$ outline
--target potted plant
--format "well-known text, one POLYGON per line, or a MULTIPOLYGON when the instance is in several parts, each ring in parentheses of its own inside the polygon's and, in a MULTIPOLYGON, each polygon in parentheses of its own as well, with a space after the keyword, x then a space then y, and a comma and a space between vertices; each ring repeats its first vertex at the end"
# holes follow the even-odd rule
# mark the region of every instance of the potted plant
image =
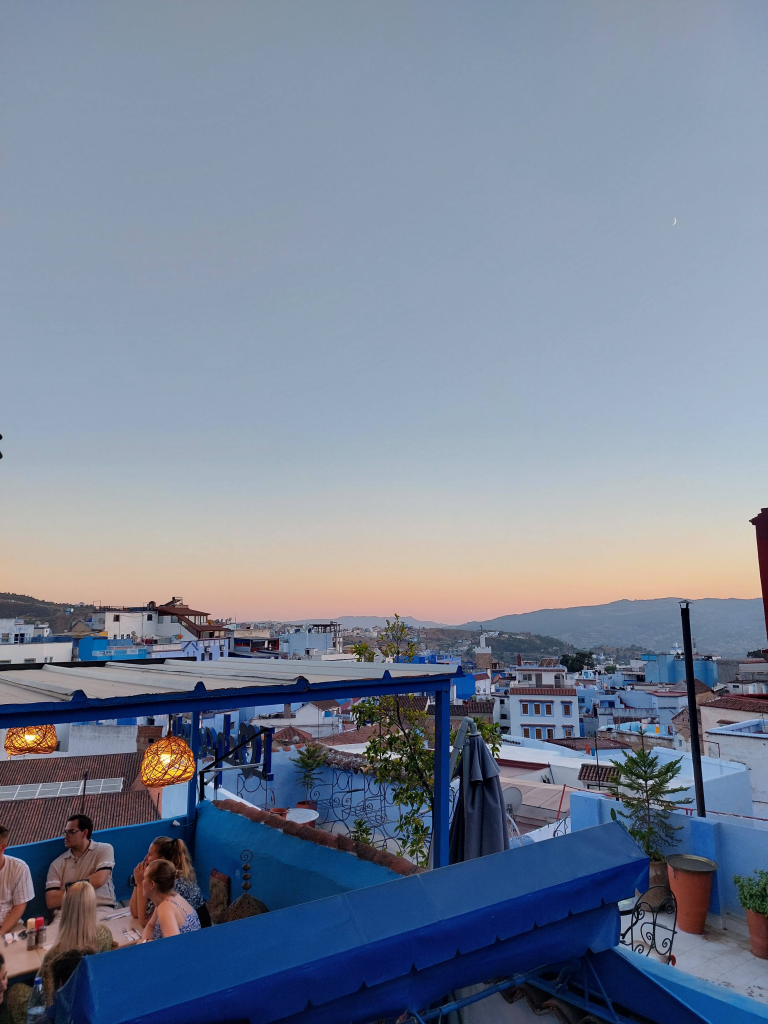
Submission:
POLYGON ((756 869, 751 876, 733 875, 733 881, 737 888, 738 898, 746 913, 752 951, 755 956, 764 959, 768 959, 768 871, 756 869))
POLYGON ((308 743, 305 747, 298 751, 298 757, 289 759, 297 766, 298 779, 305 791, 306 800, 296 802, 297 806, 317 810, 316 801, 310 799, 310 793, 320 780, 321 770, 327 760, 327 750, 322 745, 315 743, 308 743))
MULTIPOLYGON (((622 752, 625 760, 615 762, 616 774, 611 789, 611 794, 624 804, 617 815, 626 820, 628 831, 650 859, 649 887, 669 885, 664 848, 679 844, 676 834, 682 827, 671 824, 670 817, 675 807, 691 802, 690 798, 674 801, 670 797, 685 791, 685 787, 676 787, 672 784, 680 772, 681 758, 662 764, 650 748, 646 748, 641 734, 641 747, 633 753, 622 752)), ((611 815, 616 820, 617 814, 612 808, 611 815)))

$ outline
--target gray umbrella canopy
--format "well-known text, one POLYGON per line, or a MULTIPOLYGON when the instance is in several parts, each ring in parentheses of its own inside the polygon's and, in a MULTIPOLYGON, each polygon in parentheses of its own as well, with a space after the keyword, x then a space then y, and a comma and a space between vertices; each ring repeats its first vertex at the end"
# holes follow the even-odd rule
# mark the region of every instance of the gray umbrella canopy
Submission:
POLYGON ((481 736, 475 727, 465 740, 461 754, 459 794, 449 834, 449 863, 455 863, 507 850, 509 846, 505 804, 503 799, 498 767, 481 736))

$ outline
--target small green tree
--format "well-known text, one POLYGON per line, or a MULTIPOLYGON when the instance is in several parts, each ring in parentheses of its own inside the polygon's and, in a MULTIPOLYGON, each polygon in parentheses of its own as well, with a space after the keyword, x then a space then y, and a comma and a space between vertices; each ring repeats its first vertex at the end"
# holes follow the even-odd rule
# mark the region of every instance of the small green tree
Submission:
POLYGON ((593 652, 578 650, 573 655, 561 654, 560 661, 568 672, 578 673, 586 669, 594 669, 594 657, 593 652))
POLYGON ((370 844, 372 837, 372 830, 364 818, 358 818, 354 820, 352 831, 350 831, 350 838, 358 842, 370 844))
POLYGON ((358 662, 374 662, 375 652, 367 642, 362 642, 354 645, 353 644, 352 651, 356 656, 358 662))
POLYGON ((358 728, 368 724, 375 724, 379 728, 368 741, 366 756, 372 774, 376 782, 391 788, 393 802, 398 809, 398 823, 395 830, 401 850, 421 865, 426 861, 430 829, 423 819, 427 811, 434 813, 434 752, 428 746, 430 720, 426 712, 415 708, 410 697, 384 696, 379 698, 367 698, 354 705, 351 710, 358 728))
POLYGON ((605 665, 604 671, 608 674, 613 674, 617 672, 617 665, 612 663, 605 665))
MULTIPOLYGON (((624 762, 615 762, 616 770, 615 782, 611 787, 612 794, 622 801, 624 808, 618 811, 618 816, 626 820, 629 833, 652 860, 663 860, 663 847, 677 845, 679 841, 675 834, 683 827, 671 825, 669 818, 675 807, 692 802, 688 798, 676 801, 669 798, 674 795, 686 791, 686 787, 675 787, 671 784, 680 772, 682 757, 661 765, 658 756, 652 753, 650 748, 646 748, 641 733, 641 748, 631 754, 623 750, 624 762)), ((611 817, 616 820, 617 812, 612 808, 611 817)))
POLYGON ((396 662, 403 660, 410 663, 416 655, 416 645, 411 631, 405 622, 404 623, 396 612, 393 620, 386 619, 387 626, 379 635, 379 648, 385 658, 391 658, 396 662))
POLYGON ((327 761, 327 749, 320 744, 310 743, 300 750, 297 757, 289 759, 297 766, 297 773, 300 784, 305 788, 306 801, 310 799, 310 793, 320 779, 320 770, 327 761))

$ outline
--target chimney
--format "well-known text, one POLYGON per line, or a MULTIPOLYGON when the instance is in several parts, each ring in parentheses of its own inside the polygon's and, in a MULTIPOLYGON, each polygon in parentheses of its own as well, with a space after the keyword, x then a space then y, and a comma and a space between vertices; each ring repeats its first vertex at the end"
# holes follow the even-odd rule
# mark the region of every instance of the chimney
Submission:
POLYGON ((137 726, 137 751, 142 753, 146 750, 148 746, 162 738, 163 728, 160 726, 137 726))
POLYGON ((755 526, 759 566, 767 637, 768 641, 768 508, 762 508, 760 514, 749 521, 755 526))

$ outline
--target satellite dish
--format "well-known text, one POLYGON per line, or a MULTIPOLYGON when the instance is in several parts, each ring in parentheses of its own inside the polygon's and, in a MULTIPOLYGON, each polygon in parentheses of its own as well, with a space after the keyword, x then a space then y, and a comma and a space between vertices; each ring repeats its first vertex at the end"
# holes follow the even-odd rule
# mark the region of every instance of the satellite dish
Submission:
POLYGON ((503 789, 502 793, 506 808, 507 813, 514 818, 522 805, 523 801, 523 796, 521 791, 516 787, 508 787, 503 789))

